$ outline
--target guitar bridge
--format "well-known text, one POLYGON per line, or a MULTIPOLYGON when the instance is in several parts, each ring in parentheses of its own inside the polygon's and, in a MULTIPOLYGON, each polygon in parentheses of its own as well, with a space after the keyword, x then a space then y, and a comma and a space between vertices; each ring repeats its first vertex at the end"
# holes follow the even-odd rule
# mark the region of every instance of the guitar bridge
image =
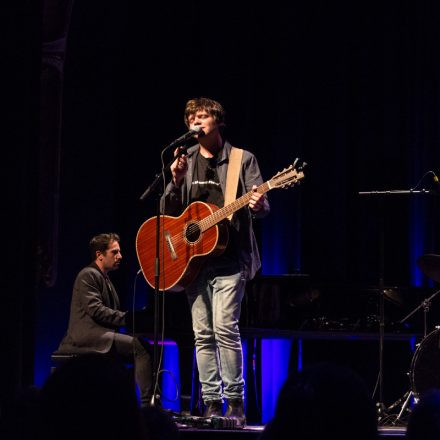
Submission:
POLYGON ((170 252, 171 256, 172 259, 175 260, 177 259, 177 255, 174 248, 169 231, 165 231, 165 240, 167 244, 167 246, 170 252))

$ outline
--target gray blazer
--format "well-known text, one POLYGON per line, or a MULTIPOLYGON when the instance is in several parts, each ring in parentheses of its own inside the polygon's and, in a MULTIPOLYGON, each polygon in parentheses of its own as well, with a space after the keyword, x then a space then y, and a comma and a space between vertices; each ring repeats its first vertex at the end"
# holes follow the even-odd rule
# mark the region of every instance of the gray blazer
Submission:
POLYGON ((94 262, 80 271, 74 284, 70 312, 70 318, 67 332, 60 344, 58 351, 75 353, 88 352, 98 352, 105 353, 109 351, 113 343, 115 331, 121 326, 125 324, 125 317, 126 313, 119 310, 120 304, 116 290, 109 278, 102 273, 96 264, 94 262))
MULTIPOLYGON (((241 270, 246 279, 252 279, 257 271, 261 266, 261 262, 257 245, 252 225, 252 218, 256 217, 259 218, 266 216, 270 210, 268 199, 265 195, 264 206, 256 215, 252 214, 248 207, 243 208, 235 213, 231 221, 231 227, 234 227, 239 233, 240 240, 237 244, 241 270)), ((167 185, 165 193, 161 201, 161 209, 163 213, 170 215, 176 216, 180 215, 189 204, 190 200, 191 186, 196 160, 196 153, 199 148, 199 144, 188 149, 187 155, 188 165, 188 169, 183 182, 180 187, 177 187, 171 182, 167 185)), ((243 154, 237 192, 237 198, 250 191, 253 185, 259 185, 263 183, 259 167, 255 156, 247 150, 243 150, 243 154)), ((227 168, 229 163, 229 156, 232 147, 230 143, 226 141, 220 153, 217 164, 217 170, 221 187, 224 195, 226 187, 227 168)))

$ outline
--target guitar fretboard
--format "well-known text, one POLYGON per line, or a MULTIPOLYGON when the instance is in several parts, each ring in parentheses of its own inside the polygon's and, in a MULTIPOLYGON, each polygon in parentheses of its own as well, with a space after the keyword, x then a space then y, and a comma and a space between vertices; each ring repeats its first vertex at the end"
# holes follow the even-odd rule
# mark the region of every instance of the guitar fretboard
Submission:
POLYGON ((270 190, 271 188, 268 181, 259 186, 254 190, 250 191, 226 206, 221 208, 199 222, 202 233, 220 222, 236 211, 248 204, 254 192, 257 192, 261 194, 264 194, 270 190))

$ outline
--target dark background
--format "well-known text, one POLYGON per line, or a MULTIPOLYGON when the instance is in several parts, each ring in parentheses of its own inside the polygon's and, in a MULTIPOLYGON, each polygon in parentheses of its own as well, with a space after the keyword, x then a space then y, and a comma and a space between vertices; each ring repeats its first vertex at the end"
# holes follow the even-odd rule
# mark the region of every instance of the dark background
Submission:
MULTIPOLYGON (((439 198, 435 196, 359 196, 357 191, 413 188, 428 169, 440 174, 440 111, 439 8, 435 1, 351 1, 275 2, 259 4, 255 2, 214 3, 193 1, 157 3, 76 0, 67 21, 68 1, 61 13, 49 2, 16 2, 3 6, 4 54, 4 116, 2 173, 4 201, 4 239, 2 289, 8 372, 4 381, 5 401, 18 386, 42 382, 47 375, 50 355, 65 331, 72 284, 78 270, 88 263, 87 243, 91 236, 104 231, 120 232, 124 265, 114 276, 126 308, 131 305, 134 280, 138 267, 133 241, 141 224, 154 213, 154 200, 141 203, 138 199, 160 168, 160 150, 186 131, 182 118, 186 100, 203 95, 221 101, 227 112, 228 138, 232 144, 254 151, 266 180, 299 157, 309 163, 302 186, 288 191, 273 190, 269 195, 273 212, 256 226, 263 258, 262 275, 307 274, 324 297, 318 315, 325 315, 334 295, 345 295, 355 302, 362 289, 377 286, 380 272, 380 236, 384 235, 384 284, 403 288, 406 302, 392 312, 397 318, 405 315, 434 285, 419 272, 415 260, 422 254, 439 252, 439 198), (55 39, 70 21, 66 47, 61 58, 65 74, 52 79, 41 47, 55 39), (60 124, 60 141, 51 142, 50 134, 60 124), (62 112, 52 109, 61 100, 62 112)), ((142 280, 138 280, 137 305, 142 306, 152 300, 142 280)), ((433 189, 432 175, 423 179, 419 188, 433 189)), ((435 303, 430 318, 430 326, 439 321, 435 303)), ((416 315, 410 330, 418 331, 422 316, 416 315)), ((182 310, 182 322, 188 322, 187 310, 182 310)), ((183 299, 171 299, 181 308, 183 299)))

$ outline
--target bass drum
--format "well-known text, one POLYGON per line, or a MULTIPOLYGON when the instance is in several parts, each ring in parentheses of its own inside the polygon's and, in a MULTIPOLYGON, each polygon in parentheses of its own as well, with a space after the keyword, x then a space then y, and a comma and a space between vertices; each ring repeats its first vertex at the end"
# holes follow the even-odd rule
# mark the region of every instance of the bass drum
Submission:
POLYGON ((422 340, 414 354, 412 361, 410 374, 411 388, 416 398, 420 398, 420 396, 429 390, 435 388, 440 388, 440 328, 438 328, 429 334, 422 340))

